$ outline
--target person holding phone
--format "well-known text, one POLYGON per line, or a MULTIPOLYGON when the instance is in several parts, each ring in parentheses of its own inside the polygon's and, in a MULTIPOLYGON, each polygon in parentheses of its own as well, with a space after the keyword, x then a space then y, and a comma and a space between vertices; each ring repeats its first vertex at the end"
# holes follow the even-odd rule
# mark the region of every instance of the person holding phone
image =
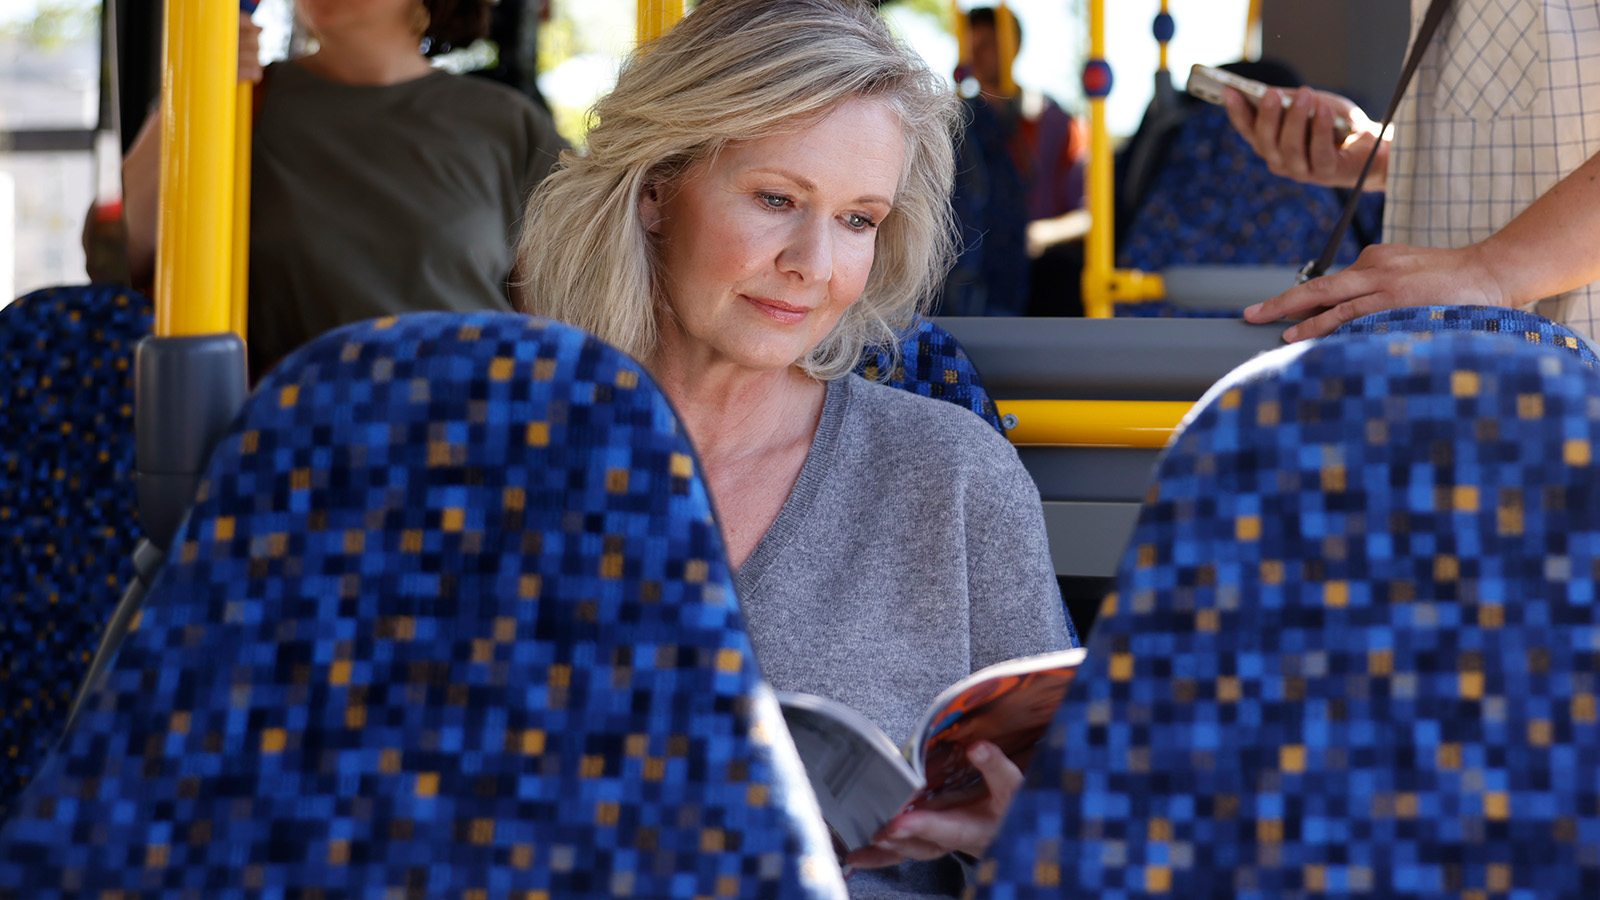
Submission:
MULTIPOLYGON (((1231 89, 1225 99, 1232 124, 1277 174, 1331 187, 1353 187, 1375 140, 1381 143, 1365 188, 1387 192, 1383 243, 1366 248, 1353 266, 1310 281, 1244 311, 1254 324, 1305 317, 1283 334, 1289 342, 1325 335, 1351 319, 1387 309, 1441 303, 1536 308, 1591 339, 1600 334, 1600 258, 1594 249, 1600 228, 1600 5, 1592 3, 1515 0, 1510 11, 1494 0, 1455 0, 1440 24, 1387 135, 1347 98, 1302 87, 1285 109, 1280 90, 1270 89, 1258 105, 1231 89), (1356 125, 1348 139, 1336 143, 1333 122, 1342 116, 1356 125)), ((1413 21, 1420 21, 1430 0, 1412 0, 1413 21)))

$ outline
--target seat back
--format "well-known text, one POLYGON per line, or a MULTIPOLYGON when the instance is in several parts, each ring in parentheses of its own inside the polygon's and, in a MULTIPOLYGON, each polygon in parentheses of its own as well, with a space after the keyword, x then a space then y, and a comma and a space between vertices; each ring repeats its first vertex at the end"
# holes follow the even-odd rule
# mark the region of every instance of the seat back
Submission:
POLYGON ((1519 337, 1530 344, 1553 347, 1573 353, 1589 368, 1595 368, 1600 362, 1591 346, 1565 326, 1539 315, 1521 310, 1497 307, 1433 305, 1392 309, 1354 319, 1336 330, 1333 335, 1384 334, 1407 334, 1423 336, 1439 332, 1472 331, 1519 337))
POLYGON ((113 285, 51 288, 31 293, 0 309, 0 712, 0 809, 27 783, 62 727, 107 620, 133 574, 131 555, 140 535, 132 478, 134 459, 132 362, 136 345, 153 327, 150 301, 113 285))
MULTIPOLYGON (((1171 266, 1202 264, 1261 265, 1299 265, 1319 255, 1342 211, 1343 197, 1332 189, 1300 183, 1274 174, 1229 123, 1224 108, 1196 103, 1177 127, 1147 179, 1148 186, 1131 214, 1118 247, 1118 266, 1156 273, 1171 266)), ((1361 221, 1369 226, 1362 232, 1376 235, 1376 224, 1381 215, 1381 197, 1364 198, 1361 221)), ((1355 233, 1343 239, 1336 265, 1350 265, 1364 244, 1355 233)))
POLYGON ((771 694, 760 681, 694 452, 663 397, 635 362, 578 330, 527 316, 426 313, 350 326, 312 342, 269 374, 216 450, 168 560, 115 661, 92 686, 77 721, 0 832, 0 896, 282 895, 289 896, 807 897, 843 894, 818 813, 771 694))
POLYGON ((994 403, 984 386, 975 366, 956 338, 939 325, 928 319, 920 319, 902 336, 898 364, 890 348, 881 346, 868 347, 855 371, 865 378, 925 396, 948 401, 971 410, 1003 434, 1004 430, 994 403))
POLYGON ((1091 636, 1088 658, 981 873, 980 897, 1187 896, 1581 897, 1600 887, 1600 584, 1600 485, 1592 462, 1600 441, 1600 379, 1570 354, 1490 334, 1439 334, 1424 342, 1407 336, 1340 338, 1278 350, 1236 371, 1213 390, 1163 459, 1115 585, 1091 636))

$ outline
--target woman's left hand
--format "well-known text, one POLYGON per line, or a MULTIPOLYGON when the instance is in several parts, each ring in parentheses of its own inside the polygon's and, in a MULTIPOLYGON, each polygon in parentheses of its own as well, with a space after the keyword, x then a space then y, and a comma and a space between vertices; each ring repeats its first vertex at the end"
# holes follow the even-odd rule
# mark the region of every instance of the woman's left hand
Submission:
POLYGON ((853 851, 845 860, 848 865, 858 868, 876 868, 896 865, 905 860, 933 860, 957 850, 977 857, 986 850, 996 835, 1012 800, 1023 781, 1023 772, 992 743, 980 741, 968 748, 968 758, 984 777, 989 790, 985 796, 966 805, 938 811, 915 810, 898 815, 881 829, 871 845, 853 851))
POLYGON ((1316 278, 1244 311, 1244 319, 1257 325, 1285 318, 1306 318, 1283 333, 1283 339, 1290 343, 1328 334, 1354 318, 1389 309, 1436 304, 1505 306, 1511 303, 1485 257, 1484 245, 1476 244, 1458 249, 1441 249, 1392 244, 1367 246, 1353 264, 1340 272, 1316 278))

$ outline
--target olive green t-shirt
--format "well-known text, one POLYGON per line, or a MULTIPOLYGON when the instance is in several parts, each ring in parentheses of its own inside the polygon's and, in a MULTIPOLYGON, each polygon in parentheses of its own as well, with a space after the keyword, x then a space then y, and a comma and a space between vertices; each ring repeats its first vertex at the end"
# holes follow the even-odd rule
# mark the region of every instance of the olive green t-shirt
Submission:
POLYGON ((552 167, 564 145, 547 114, 519 92, 494 82, 440 72, 388 86, 347 85, 322 78, 293 62, 270 65, 256 122, 253 148, 248 340, 253 376, 257 378, 289 352, 326 331, 357 320, 419 310, 509 310, 507 282, 527 196, 552 167))

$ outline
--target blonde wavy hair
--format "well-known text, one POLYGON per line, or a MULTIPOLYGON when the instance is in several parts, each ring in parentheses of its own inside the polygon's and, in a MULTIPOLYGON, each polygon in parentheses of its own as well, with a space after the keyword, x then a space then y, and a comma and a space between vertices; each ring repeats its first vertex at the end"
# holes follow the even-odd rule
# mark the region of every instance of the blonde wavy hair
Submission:
POLYGON ((704 0, 693 13, 625 63, 615 89, 596 105, 587 155, 563 154, 563 163, 531 197, 517 255, 527 311, 577 325, 641 360, 650 360, 658 344, 656 253, 639 214, 639 198, 650 186, 667 185, 730 142, 793 133, 852 99, 871 99, 885 103, 903 127, 905 160, 892 209, 877 229, 875 258, 863 293, 824 340, 798 363, 811 376, 825 381, 851 372, 867 345, 894 343, 895 335, 932 302, 953 258, 954 231, 949 202, 954 170, 953 145, 960 107, 951 90, 891 34, 866 0, 704 0))

